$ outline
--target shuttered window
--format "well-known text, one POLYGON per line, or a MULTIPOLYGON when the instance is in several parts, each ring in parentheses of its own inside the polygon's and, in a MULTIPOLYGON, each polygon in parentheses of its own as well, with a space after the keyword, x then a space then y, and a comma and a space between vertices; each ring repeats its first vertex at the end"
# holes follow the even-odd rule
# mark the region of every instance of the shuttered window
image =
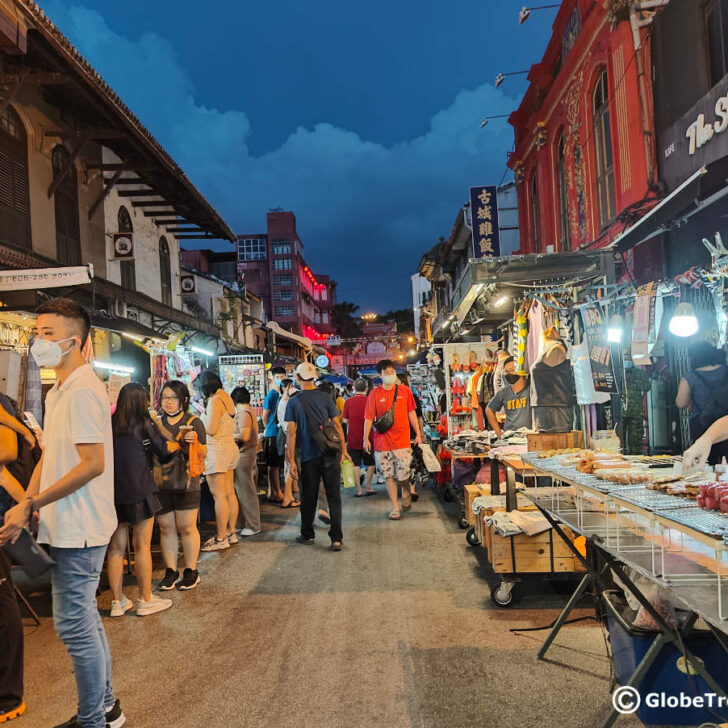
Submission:
POLYGON ((168 306, 172 307, 172 296, 171 273, 170 252, 168 242, 164 236, 161 236, 159 244, 160 278, 161 285, 162 303, 168 306))
MULTIPOLYGON (((80 229, 79 225, 77 176, 74 164, 70 169, 54 193, 55 203, 55 213, 57 252, 58 261, 67 265, 81 265, 80 229)), ((54 181, 66 166, 69 159, 69 152, 61 145, 57 145, 52 152, 52 160, 54 181)))
MULTIPOLYGON (((134 291, 136 290, 135 261, 130 259, 129 261, 121 261, 120 265, 121 269, 121 285, 124 289, 134 291)), ((122 232, 133 233, 133 224, 129 213, 126 207, 122 206, 119 210, 118 215, 118 232, 122 232)))
POLYGON ((9 243, 25 248, 31 249, 30 211, 26 132, 16 112, 9 106, 0 116, 0 241, 9 243))

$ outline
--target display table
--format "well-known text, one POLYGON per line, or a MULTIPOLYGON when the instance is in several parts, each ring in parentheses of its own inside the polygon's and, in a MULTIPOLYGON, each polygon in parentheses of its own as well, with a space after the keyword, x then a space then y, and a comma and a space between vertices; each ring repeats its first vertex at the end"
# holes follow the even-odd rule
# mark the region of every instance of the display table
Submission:
MULTIPOLYGON (((704 620, 720 643, 728 650, 728 623, 723 609, 726 585, 723 575, 724 557, 728 549, 711 514, 688 504, 677 507, 661 494, 639 488, 613 485, 582 474, 570 467, 560 467, 553 461, 529 454, 523 458, 538 475, 548 476, 566 487, 552 489, 550 498, 540 498, 536 489, 528 496, 588 571, 562 612, 537 655, 542 659, 571 611, 590 585, 596 582, 604 589, 608 588, 601 571, 596 571, 576 549, 564 532, 564 527, 585 537, 660 628, 651 646, 625 685, 638 685, 666 643, 682 645, 700 616, 704 620), (689 615, 678 629, 670 627, 628 575, 625 569, 630 569, 669 593, 677 605, 689 615)), ((724 696, 724 692, 701 663, 685 650, 685 658, 716 694, 724 696)), ((602 725, 606 728, 617 720, 619 714, 613 706, 602 725)), ((724 523, 728 534, 728 517, 724 523)))

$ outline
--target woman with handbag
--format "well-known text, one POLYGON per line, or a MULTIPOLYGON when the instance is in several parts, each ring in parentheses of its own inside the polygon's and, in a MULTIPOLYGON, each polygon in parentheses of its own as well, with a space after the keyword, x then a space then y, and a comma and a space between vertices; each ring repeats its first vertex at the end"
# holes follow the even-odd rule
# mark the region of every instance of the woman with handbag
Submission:
POLYGON ((197 524, 197 517, 200 504, 200 483, 199 466, 191 475, 189 465, 191 453, 203 458, 207 450, 206 430, 200 418, 189 413, 190 397, 187 387, 182 381, 173 380, 166 383, 161 392, 161 426, 181 447, 169 463, 155 467, 156 477, 160 489, 159 498, 163 508, 157 515, 157 521, 160 527, 160 541, 166 572, 157 588, 167 591, 176 588, 181 591, 193 589, 200 583, 197 565, 200 548, 200 536, 197 524), (179 550, 178 531, 181 537, 185 565, 181 579, 178 570, 178 554, 179 550))
POLYGON ((202 547, 202 551, 220 551, 238 543, 236 529, 239 507, 234 488, 234 473, 239 457, 239 451, 234 436, 234 421, 236 409, 232 399, 223 389, 221 379, 213 372, 208 370, 202 372, 197 380, 202 394, 206 400, 206 412, 203 419, 207 433, 207 450, 204 473, 215 503, 216 536, 211 537, 202 547))
MULTIPOLYGON (((279 455, 285 458, 286 442, 286 427, 285 416, 289 401, 297 392, 292 379, 286 378, 281 381, 280 386, 280 396, 277 408, 277 417, 279 430, 277 438, 277 446, 279 455)), ((299 508, 300 502, 294 498, 294 490, 297 495, 298 489, 298 478, 292 476, 289 464, 284 462, 284 476, 283 499, 280 507, 284 509, 293 508, 299 508)))
POLYGON ((255 535, 261 532, 260 517, 260 509, 256 479, 255 475, 258 444, 258 425, 257 418, 250 404, 250 391, 246 388, 241 386, 233 389, 231 396, 236 408, 236 412, 234 424, 234 437, 238 444, 240 456, 235 469, 234 486, 240 507, 237 526, 241 528, 240 535, 246 537, 255 535))
POLYGON ((146 616, 168 609, 172 604, 171 600, 159 598, 151 593, 152 562, 151 553, 151 540, 155 513, 161 509, 157 488, 152 475, 152 453, 161 461, 169 460, 180 446, 165 439, 149 415, 149 398, 146 390, 141 384, 129 383, 121 388, 112 421, 114 449, 114 496, 118 525, 111 539, 107 554, 107 573, 112 595, 111 617, 121 617, 134 606, 123 593, 123 562, 128 540, 128 530, 131 525, 134 549, 135 569, 139 593, 136 612, 138 616, 146 616))

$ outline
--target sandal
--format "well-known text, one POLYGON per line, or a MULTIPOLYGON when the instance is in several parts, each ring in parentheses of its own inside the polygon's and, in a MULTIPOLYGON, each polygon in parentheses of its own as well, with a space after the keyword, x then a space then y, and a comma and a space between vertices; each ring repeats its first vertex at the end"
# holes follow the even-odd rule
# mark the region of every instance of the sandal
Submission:
POLYGON ((362 493, 356 493, 355 496, 356 497, 358 498, 363 497, 364 494, 362 493))
POLYGON ((389 520, 400 520, 401 516, 399 511, 391 511, 388 517, 389 520))
POLYGON ((300 507, 300 502, 295 500, 292 500, 289 504, 285 505, 281 502, 280 508, 284 509, 295 508, 300 507))
POLYGON ((365 496, 369 496, 376 495, 378 491, 374 490, 365 490, 364 493, 365 496))

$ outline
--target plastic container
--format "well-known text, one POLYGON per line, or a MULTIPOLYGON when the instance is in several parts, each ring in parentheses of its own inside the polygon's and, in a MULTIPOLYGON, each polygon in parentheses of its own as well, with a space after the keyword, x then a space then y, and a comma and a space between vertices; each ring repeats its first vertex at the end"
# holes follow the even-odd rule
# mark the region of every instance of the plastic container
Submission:
POLYGON ((356 487, 356 476, 354 466, 352 460, 344 460, 342 464, 342 472, 344 487, 348 489, 356 487))
MULTIPOLYGON (((712 710, 722 717, 721 721, 705 708, 651 707, 646 704, 647 694, 656 693, 679 697, 681 693, 690 696, 701 696, 714 692, 699 675, 688 676, 682 667, 683 657, 681 650, 673 644, 666 644, 662 649, 640 683, 636 687, 642 700, 636 714, 643 723, 652 726, 696 726, 702 723, 719 723, 728 720, 728 709, 714 706, 712 710)), ((631 626, 635 613, 630 609, 619 592, 609 591, 602 593, 601 598, 605 606, 615 675, 618 684, 625 685, 654 641, 656 633, 631 626)), ((707 671, 724 691, 728 690, 728 655, 710 631, 694 630, 685 641, 685 646, 693 656, 701 660, 707 671)))

